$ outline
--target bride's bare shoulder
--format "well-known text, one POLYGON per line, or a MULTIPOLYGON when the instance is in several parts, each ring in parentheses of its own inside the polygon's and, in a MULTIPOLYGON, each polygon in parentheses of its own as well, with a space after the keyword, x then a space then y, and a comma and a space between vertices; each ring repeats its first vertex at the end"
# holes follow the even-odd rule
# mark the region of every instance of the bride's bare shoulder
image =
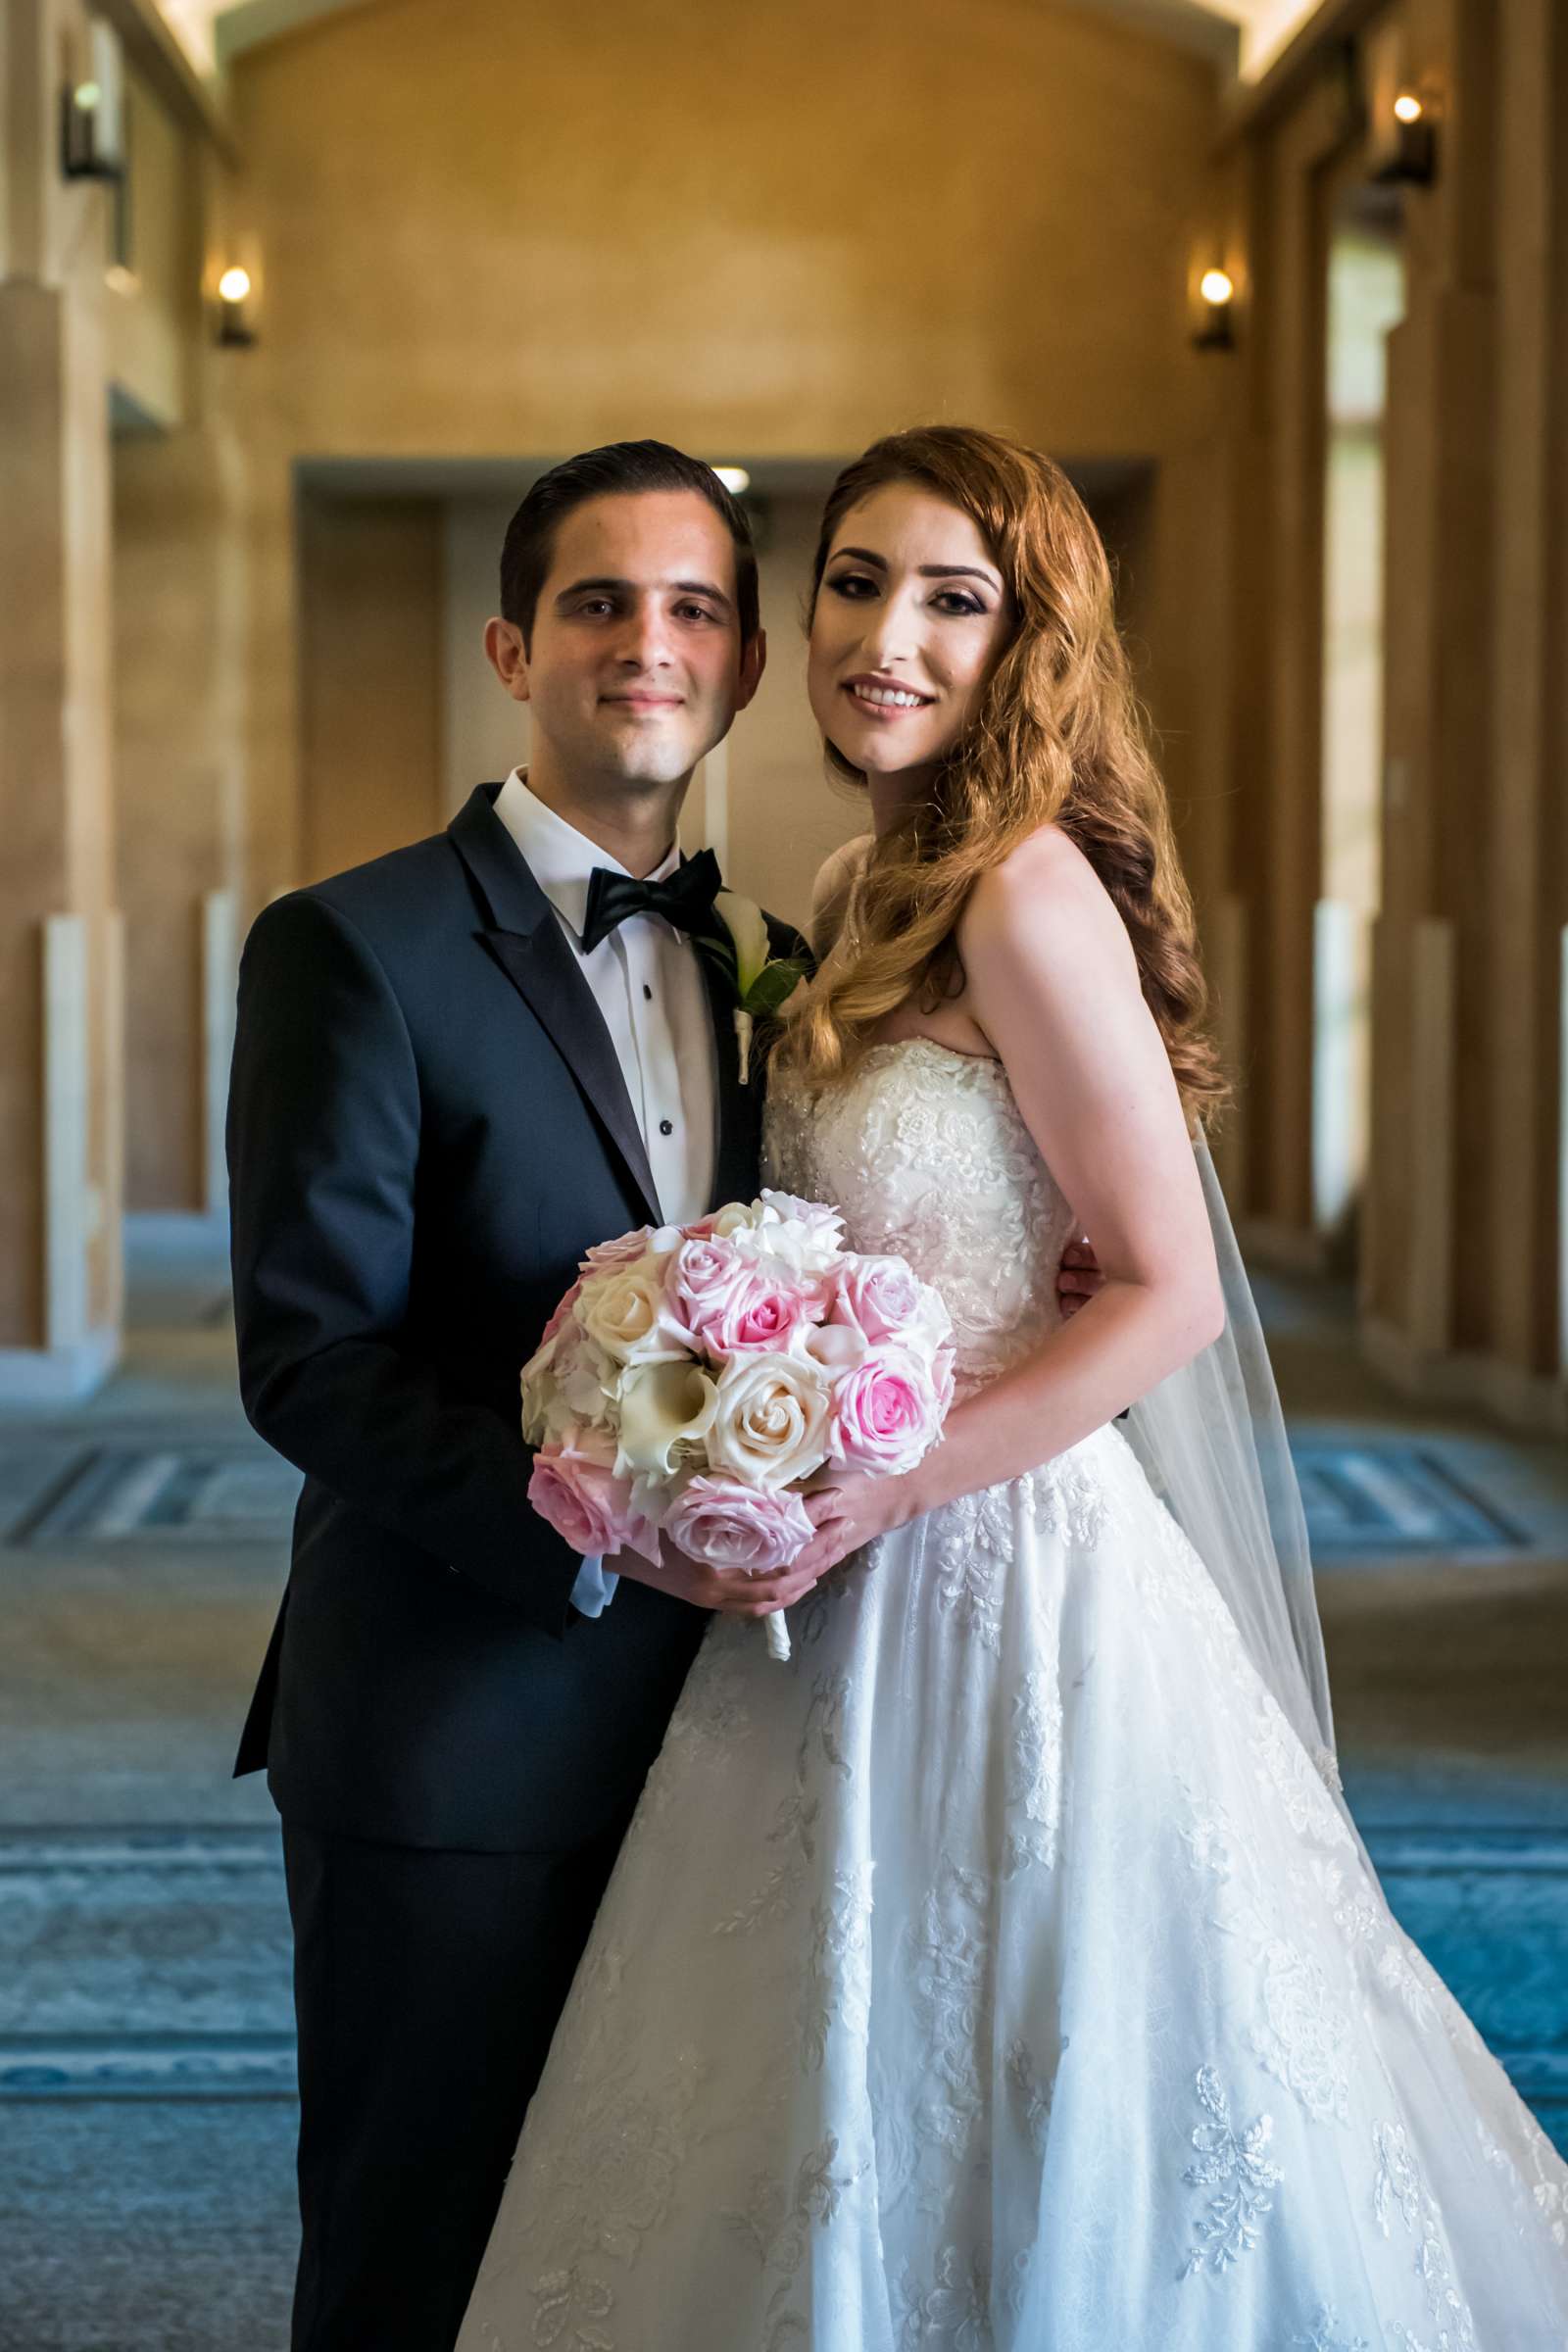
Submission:
POLYGON ((874 844, 873 834, 857 837, 833 852, 819 868, 813 885, 808 928, 812 947, 819 959, 830 950, 840 931, 854 883, 863 869, 874 844))
POLYGON ((980 877, 965 906, 958 929, 959 950, 966 963, 989 949, 1025 950, 1050 957, 1108 956, 1118 964, 1132 959, 1132 950, 1121 916, 1087 856, 1059 826, 1047 824, 1018 843, 999 864, 980 877))

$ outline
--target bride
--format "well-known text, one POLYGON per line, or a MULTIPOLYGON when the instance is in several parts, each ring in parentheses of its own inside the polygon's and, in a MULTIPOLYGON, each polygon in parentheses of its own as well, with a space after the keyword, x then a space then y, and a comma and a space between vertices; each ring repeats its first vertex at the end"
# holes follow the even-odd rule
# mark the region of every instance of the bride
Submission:
POLYGON ((769 1067, 769 1180, 842 1208, 850 1248, 901 1251, 947 1298, 959 1344, 959 1395, 939 1446, 905 1479, 831 1478, 809 1498, 822 1582, 793 1617, 795 1658, 781 1667, 744 1618, 714 1621, 647 1787, 531 2107, 459 2352, 1562 2352, 1568 2341, 1568 2174, 1458 2006, 1392 1918, 1341 1796, 1295 1487, 1252 1445, 1273 1401, 1200 1139, 1221 1088, 1166 808, 1135 716, 1102 547, 1064 475, 1033 451, 984 432, 939 427, 879 442, 839 478, 827 505, 812 589, 808 691, 835 765, 865 782, 875 841, 828 889, 837 944, 791 1004, 769 1067), (1065 1324, 1054 1291, 1063 1242, 1088 1231, 1106 1282, 1065 1324))

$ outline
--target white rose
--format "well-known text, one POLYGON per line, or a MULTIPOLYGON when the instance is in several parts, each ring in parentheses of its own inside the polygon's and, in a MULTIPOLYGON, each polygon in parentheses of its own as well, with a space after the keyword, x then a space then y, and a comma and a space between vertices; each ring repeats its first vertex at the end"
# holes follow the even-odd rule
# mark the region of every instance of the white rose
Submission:
POLYGON ((691 1341, 668 1311, 664 1288, 665 1259, 647 1259, 614 1268, 585 1280, 575 1310, 576 1319, 589 1338, 618 1364, 678 1359, 690 1352, 691 1341))
POLYGON ((825 1272, 840 1255, 842 1247, 842 1220, 838 1211, 826 1204, 809 1202, 765 1187, 750 1227, 736 1234, 736 1248, 746 1254, 766 1255, 790 1267, 797 1274, 808 1277, 825 1272))
POLYGON ((713 1239, 728 1240, 757 1226, 765 1212, 760 1201, 749 1203, 731 1202, 720 1209, 712 1220, 711 1235, 713 1239))
POLYGON ((764 1185, 760 1193, 761 1202, 774 1216, 800 1225, 808 1231, 815 1242, 836 1256, 842 1248, 843 1214, 830 1203, 808 1200, 764 1185))
POLYGON ((676 1468, 704 1456, 703 1441, 712 1425, 716 1408, 716 1384, 699 1365, 689 1362, 658 1362, 628 1367, 621 1378, 619 1401, 619 1443, 614 1463, 615 1475, 666 1480, 676 1468))
POLYGON ((781 1353, 760 1352, 735 1356, 718 1380, 715 1415, 707 1440, 710 1468, 755 1487, 777 1489, 809 1474, 826 1459, 830 1391, 824 1373, 808 1360, 781 1353))

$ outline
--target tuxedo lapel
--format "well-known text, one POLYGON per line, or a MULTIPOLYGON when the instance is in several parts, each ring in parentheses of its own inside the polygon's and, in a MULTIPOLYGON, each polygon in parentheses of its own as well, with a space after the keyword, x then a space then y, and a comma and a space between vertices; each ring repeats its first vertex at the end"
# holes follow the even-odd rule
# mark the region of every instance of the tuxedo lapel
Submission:
POLYGON ((527 937, 496 928, 483 933, 484 944, 551 1038, 635 1183, 652 1224, 663 1222, 646 1151, 616 1054, 605 1021, 560 926, 552 917, 527 937))
POLYGON ((553 1043, 637 1190, 651 1223, 663 1221, 645 1147, 612 1042, 600 1009, 544 893, 492 807, 499 786, 479 786, 447 831, 477 886, 490 921, 476 934, 553 1043))
POLYGON ((760 1102, 761 1070, 759 1056, 754 1053, 748 1085, 741 1084, 738 1038, 736 1033, 734 992, 727 974, 699 947, 698 952, 710 1004, 717 1058, 717 1133, 711 1208, 736 1200, 750 1201, 756 1195, 760 1179, 760 1102))

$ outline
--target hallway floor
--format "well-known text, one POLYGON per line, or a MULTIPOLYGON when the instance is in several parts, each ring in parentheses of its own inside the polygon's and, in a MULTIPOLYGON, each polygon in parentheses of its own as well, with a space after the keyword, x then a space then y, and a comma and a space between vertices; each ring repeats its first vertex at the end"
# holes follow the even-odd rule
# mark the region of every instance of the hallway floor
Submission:
MULTIPOLYGON (((176 1236, 136 1245, 126 1359, 99 1396, 68 1413, 0 1416, 0 1563, 7 1634, 0 1657, 0 2344, 9 2352, 283 2352, 295 2225, 288 1938, 275 1820, 260 1780, 227 1777, 238 1727, 282 1582, 293 1479, 247 1432, 237 1398, 222 1260, 176 1236)), ((1568 2146, 1568 1461, 1560 1445, 1518 1442, 1466 1417, 1413 1409, 1379 1386, 1355 1356, 1347 1302, 1326 1287, 1267 1280, 1260 1293, 1310 1504, 1347 1788, 1395 1907, 1463 2001, 1559 2144, 1568 2146)))

